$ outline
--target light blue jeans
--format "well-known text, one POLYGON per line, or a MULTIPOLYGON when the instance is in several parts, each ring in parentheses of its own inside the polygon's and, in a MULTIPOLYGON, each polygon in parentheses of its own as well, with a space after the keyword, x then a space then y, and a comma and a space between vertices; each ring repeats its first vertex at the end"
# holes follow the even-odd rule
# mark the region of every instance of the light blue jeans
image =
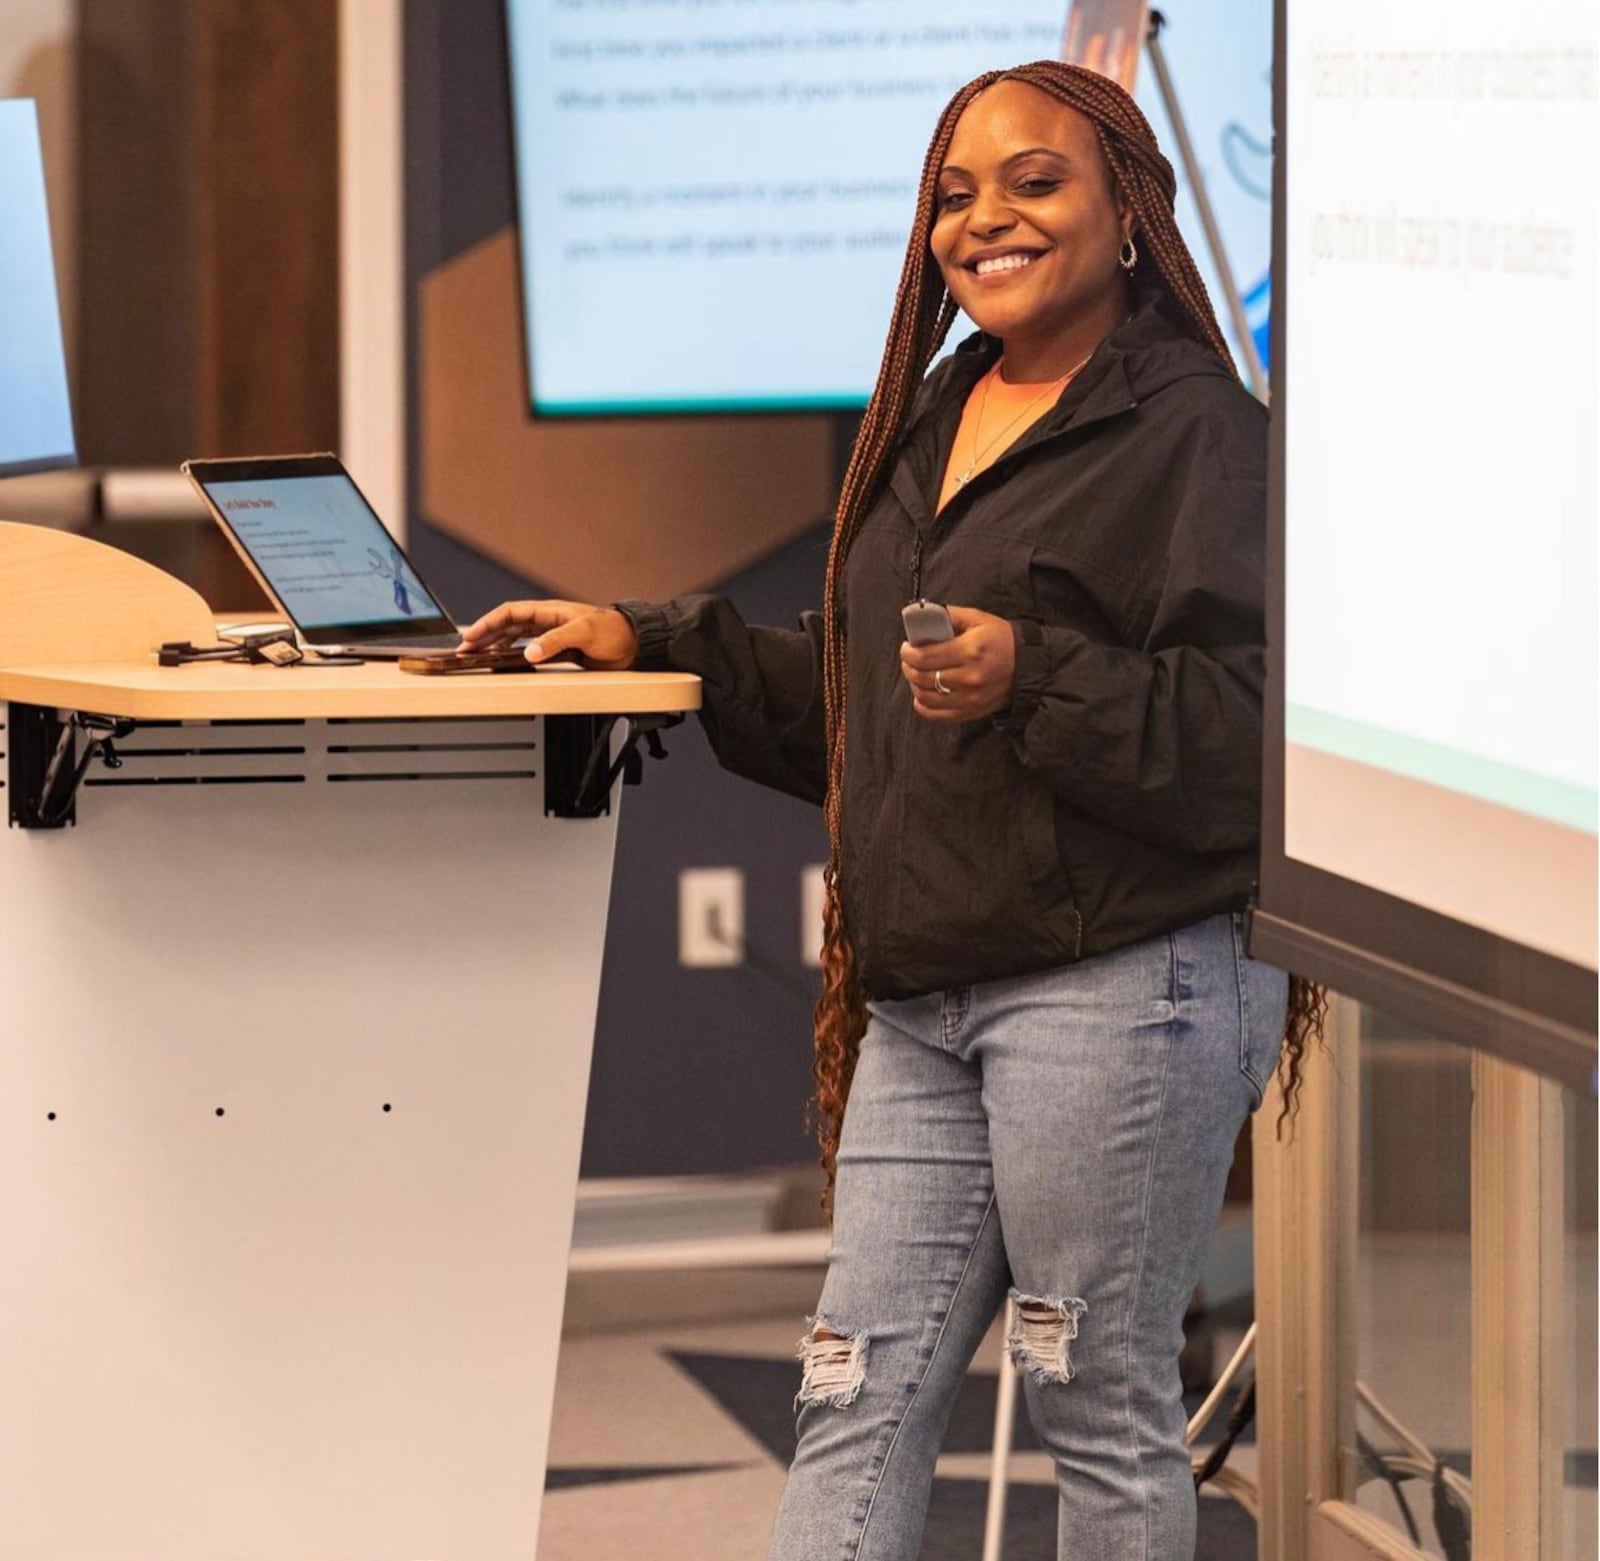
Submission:
POLYGON ((1025 1368, 1028 1412, 1058 1471, 1060 1555, 1103 1561, 1190 1561, 1196 1517, 1179 1377, 1183 1319, 1220 1206, 1235 1139, 1277 1062, 1286 1009, 1287 976, 1244 955, 1242 917, 1228 914, 1059 970, 873 1006, 842 1127, 831 1259, 816 1320, 802 1347, 799 1442, 773 1535, 770 1561, 915 1561, 948 1412, 975 1350, 1009 1290, 1020 1308, 1011 1357, 1025 1368))

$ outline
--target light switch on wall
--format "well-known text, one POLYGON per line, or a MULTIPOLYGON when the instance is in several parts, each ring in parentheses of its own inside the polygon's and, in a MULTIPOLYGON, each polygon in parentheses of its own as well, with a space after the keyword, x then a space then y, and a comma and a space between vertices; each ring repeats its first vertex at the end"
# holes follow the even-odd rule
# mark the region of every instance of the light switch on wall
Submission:
POLYGON ((699 868, 683 870, 679 876, 679 960, 684 967, 731 967, 743 963, 744 931, 744 878, 738 868, 699 868))

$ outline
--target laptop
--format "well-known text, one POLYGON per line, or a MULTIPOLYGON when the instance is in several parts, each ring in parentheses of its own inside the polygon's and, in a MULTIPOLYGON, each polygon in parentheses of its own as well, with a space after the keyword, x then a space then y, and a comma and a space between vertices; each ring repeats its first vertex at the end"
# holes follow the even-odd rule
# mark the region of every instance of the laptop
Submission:
POLYGON ((461 635, 334 454, 186 461, 181 467, 249 570, 294 629, 302 646, 323 653, 375 658, 446 655, 458 649, 461 635))

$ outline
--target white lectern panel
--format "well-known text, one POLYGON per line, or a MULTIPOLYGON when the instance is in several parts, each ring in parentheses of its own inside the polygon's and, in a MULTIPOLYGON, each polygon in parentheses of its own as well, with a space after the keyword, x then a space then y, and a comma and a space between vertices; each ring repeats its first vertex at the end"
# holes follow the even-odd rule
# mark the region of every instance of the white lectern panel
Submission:
POLYGON ((538 719, 515 721, 145 726, 120 745, 128 762, 80 793, 75 829, 0 836, 0 1561, 531 1561, 536 1538, 616 820, 546 820, 538 719))

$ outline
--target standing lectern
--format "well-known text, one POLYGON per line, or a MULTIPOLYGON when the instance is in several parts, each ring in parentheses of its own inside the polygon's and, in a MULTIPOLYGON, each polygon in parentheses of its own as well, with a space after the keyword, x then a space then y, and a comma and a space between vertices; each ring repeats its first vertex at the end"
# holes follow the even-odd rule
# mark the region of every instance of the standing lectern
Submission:
POLYGON ((157 642, 214 639, 213 613, 188 587, 124 554, 73 535, 0 523, 0 777, 8 819, 0 854, 0 1561, 531 1561, 536 1542, 617 815, 606 787, 624 744, 651 720, 698 705, 698 682, 683 675, 576 673, 424 678, 386 667, 155 666, 157 642))

